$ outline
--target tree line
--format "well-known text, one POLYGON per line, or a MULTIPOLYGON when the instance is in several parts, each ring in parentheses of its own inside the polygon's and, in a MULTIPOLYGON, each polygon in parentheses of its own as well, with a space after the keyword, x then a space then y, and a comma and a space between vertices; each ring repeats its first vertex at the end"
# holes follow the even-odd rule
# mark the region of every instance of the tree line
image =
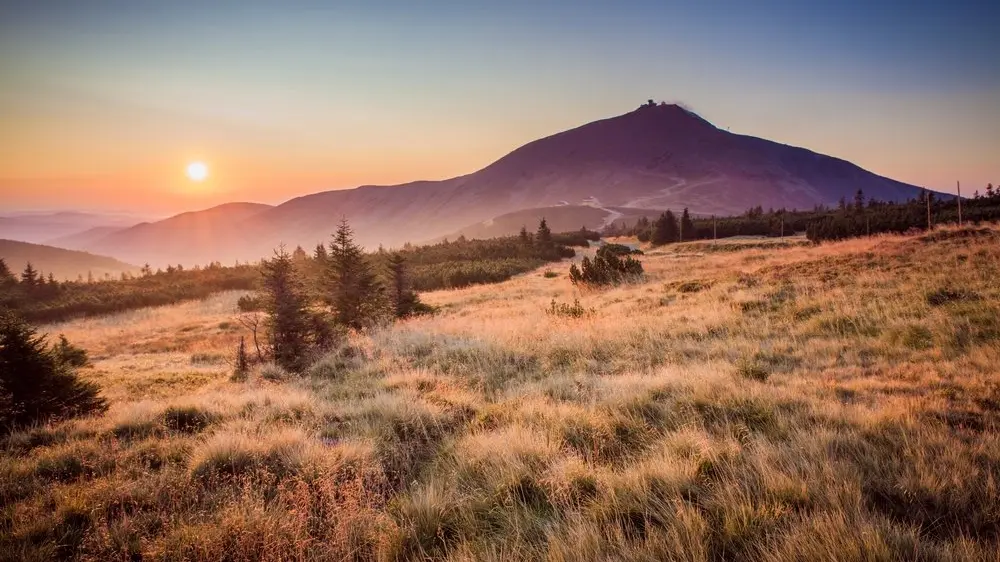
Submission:
MULTIPOLYGON (((217 262, 204 267, 183 268, 180 264, 155 271, 146 264, 136 276, 125 274, 118 278, 95 279, 82 277, 74 281, 59 281, 38 271, 29 262, 19 274, 0 258, 0 307, 13 310, 26 320, 37 323, 52 322, 82 316, 106 314, 203 298, 219 292, 231 290, 257 290, 260 286, 259 263, 224 266, 217 262)), ((549 262, 575 255, 570 245, 585 246, 589 240, 597 240, 600 236, 597 232, 584 230, 570 233, 552 233, 543 219, 537 230, 516 236, 486 240, 457 240, 419 246, 408 244, 396 252, 406 260, 410 285, 417 291, 457 288, 475 284, 500 282, 549 262)), ((300 262, 314 260, 316 270, 324 269, 320 263, 329 255, 326 246, 320 245, 311 255, 297 247, 291 257, 300 262)), ((378 271, 388 267, 394 253, 381 249, 367 254, 378 271)))
MULTIPOLYGON (((815 242, 884 233, 902 233, 912 229, 925 229, 932 225, 958 222, 959 201, 957 197, 940 197, 926 190, 906 202, 891 202, 867 198, 862 190, 858 190, 852 200, 843 197, 834 208, 821 205, 807 211, 780 209, 765 210, 760 206, 749 209, 741 215, 726 217, 692 217, 686 207, 680 217, 669 209, 653 220, 643 217, 630 225, 613 223, 603 231, 605 236, 635 236, 641 241, 659 245, 679 242, 739 236, 760 236, 775 237, 805 232, 808 239, 815 242)), ((961 200, 962 220, 969 222, 975 222, 1000 220, 1000 189, 989 184, 983 194, 976 192, 973 197, 961 200)))

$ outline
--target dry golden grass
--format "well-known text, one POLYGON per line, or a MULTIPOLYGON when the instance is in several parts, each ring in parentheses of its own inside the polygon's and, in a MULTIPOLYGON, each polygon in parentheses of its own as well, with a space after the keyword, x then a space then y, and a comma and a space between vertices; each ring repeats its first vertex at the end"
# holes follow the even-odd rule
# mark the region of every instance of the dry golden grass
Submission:
POLYGON ((760 248, 745 240, 719 251, 691 243, 647 252, 644 283, 584 292, 541 269, 499 285, 425 294, 441 313, 354 338, 318 362, 302 380, 255 375, 234 383, 223 361, 240 333, 226 325, 237 295, 222 295, 208 301, 50 327, 85 345, 98 360, 85 374, 103 385, 114 406, 105 416, 34 428, 6 438, 0 458, 0 556, 6 559, 161 560, 997 560, 1000 540, 1000 230, 989 228, 854 240, 832 244, 760 248), (578 318, 546 314, 552 300, 570 304, 576 297, 589 312, 578 318))

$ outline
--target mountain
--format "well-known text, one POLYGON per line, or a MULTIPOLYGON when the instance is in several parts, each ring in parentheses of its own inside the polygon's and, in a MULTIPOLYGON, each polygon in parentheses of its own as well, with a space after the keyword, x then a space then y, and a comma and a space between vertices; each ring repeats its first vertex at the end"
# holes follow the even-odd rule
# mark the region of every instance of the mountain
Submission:
POLYGON ((71 234, 47 240, 43 242, 46 245, 69 249, 82 249, 116 232, 123 230, 128 227, 106 226, 98 226, 79 232, 75 232, 71 234))
POLYGON ((218 260, 226 259, 231 255, 242 256, 249 255, 256 259, 265 254, 247 254, 239 249, 252 237, 252 233, 242 232, 239 226, 251 218, 274 207, 264 204, 240 202, 224 204, 204 210, 183 213, 154 223, 143 223, 124 229, 118 230, 79 246, 91 251, 112 255, 138 263, 150 263, 156 266, 181 263, 186 265, 203 264, 218 260))
POLYGON ((33 267, 47 275, 51 272, 57 280, 75 280, 80 276, 86 277, 91 274, 96 278, 102 278, 107 274, 118 277, 122 272, 137 273, 140 268, 109 257, 43 245, 10 240, 0 239, 0 258, 4 259, 12 271, 18 275, 28 262, 32 263, 33 267))
POLYGON ((142 219, 130 215, 74 212, 58 212, 54 213, 10 213, 0 217, 0 238, 39 243, 80 233, 96 227, 123 228, 140 222, 142 219))
POLYGON ((310 246, 328 239, 342 216, 349 218, 361 244, 394 246, 438 238, 507 213, 563 205, 656 209, 688 207, 694 213, 723 215, 740 213, 753 206, 799 208, 835 203, 842 197, 851 198, 859 188, 869 197, 897 201, 916 196, 919 188, 870 173, 846 161, 799 148, 722 130, 679 105, 647 104, 631 112, 578 127, 529 143, 473 174, 440 181, 421 181, 395 186, 364 186, 354 189, 322 192, 294 199, 275 207, 253 212, 240 221, 223 212, 203 216, 195 229, 178 227, 177 217, 116 233, 87 248, 138 262, 162 260, 189 264, 221 259, 256 259, 268 255, 277 244, 310 246))

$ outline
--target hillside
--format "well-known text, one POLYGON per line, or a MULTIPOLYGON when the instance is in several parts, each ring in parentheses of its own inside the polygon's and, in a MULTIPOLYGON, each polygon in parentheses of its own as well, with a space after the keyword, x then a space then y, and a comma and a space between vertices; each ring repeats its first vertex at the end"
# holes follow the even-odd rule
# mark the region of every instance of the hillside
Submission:
POLYGON ((467 226, 445 237, 450 240, 462 236, 472 239, 484 239, 514 235, 523 227, 533 232, 543 217, 546 221, 552 232, 570 232, 585 227, 590 230, 599 230, 617 221, 624 221, 630 224, 643 216, 653 219, 663 211, 656 209, 645 209, 621 207, 602 207, 593 203, 589 205, 566 205, 522 210, 509 213, 472 225, 467 226))
POLYGON ((82 372, 113 402, 108 414, 20 431, 0 443, 0 495, 10 503, 0 546, 12 559, 143 560, 444 560, 575 561, 642 560, 785 562, 808 560, 995 560, 999 527, 1000 393, 996 381, 1000 353, 1000 233, 994 226, 779 248, 735 244, 725 252, 705 252, 699 243, 651 249, 642 258, 646 278, 637 284, 581 292, 565 276, 568 264, 547 266, 504 283, 421 295, 440 312, 351 337, 296 378, 269 366, 234 381, 226 361, 244 333, 231 315, 239 292, 174 306, 46 326, 89 351, 96 365, 82 372))
POLYGON ((89 274, 96 278, 103 278, 106 274, 117 277, 123 272, 136 273, 140 268, 110 257, 44 245, 0 239, 0 258, 3 258, 14 273, 19 274, 28 262, 32 263, 33 267, 47 275, 51 272, 57 280, 75 280, 80 276, 86 278, 89 274))
MULTIPOLYGON (((89 250, 112 255, 140 263, 149 263, 157 267, 169 264, 201 265, 225 259, 232 255, 245 259, 259 259, 270 254, 263 252, 249 252, 238 250, 244 245, 256 247, 254 234, 239 227, 253 217, 273 208, 268 205, 253 203, 229 203, 204 210, 183 213, 157 222, 138 224, 126 229, 118 230, 79 245, 89 250), (232 250, 223 251, 224 247, 232 250)), ((272 243, 272 247, 278 244, 279 240, 272 243)))
POLYGON ((86 248, 135 261, 201 263, 213 260, 256 259, 266 255, 279 243, 309 247, 327 239, 342 215, 349 218, 363 244, 394 246, 446 236, 467 227, 511 212, 562 205, 584 205, 597 200, 603 206, 654 209, 689 207, 694 214, 737 214, 753 206, 809 209, 818 204, 834 204, 842 197, 850 198, 861 188, 868 197, 894 201, 916 196, 918 188, 878 176, 845 161, 798 148, 722 130, 677 105, 644 105, 633 112, 595 122, 529 143, 475 173, 442 181, 422 181, 396 186, 365 186, 354 189, 323 192, 297 198, 276 207, 249 213, 241 220, 224 212, 202 215, 195 229, 171 219, 119 233, 86 248))
POLYGON ((90 245, 94 244, 116 232, 127 229, 129 227, 109 226, 97 226, 78 232, 44 241, 45 246, 46 245, 69 249, 83 249, 90 245))
MULTIPOLYGON (((58 212, 54 213, 17 213, 0 216, 0 238, 27 242, 48 244, 54 239, 75 235, 96 228, 124 228, 140 222, 140 218, 128 215, 75 212, 58 212)), ((66 247, 59 244, 52 244, 61 247, 66 247)))

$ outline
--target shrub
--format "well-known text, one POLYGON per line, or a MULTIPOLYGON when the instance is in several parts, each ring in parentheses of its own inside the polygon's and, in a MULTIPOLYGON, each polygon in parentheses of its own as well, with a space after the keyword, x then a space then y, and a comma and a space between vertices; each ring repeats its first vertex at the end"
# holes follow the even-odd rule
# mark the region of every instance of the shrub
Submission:
MULTIPOLYGON (((7 430, 19 425, 44 422, 51 419, 71 417, 106 410, 106 401, 99 396, 99 389, 95 384, 80 380, 72 365, 60 358, 58 350, 49 349, 44 336, 36 336, 36 330, 10 312, 2 312, 0 316, 0 406, 0 429, 7 430)), ((79 362, 80 355, 71 351, 77 349, 67 343, 66 347, 71 350, 69 361, 79 362)))
POLYGON ((264 302, 258 296, 252 295, 244 295, 239 298, 237 302, 237 307, 240 312, 253 312, 262 311, 264 308, 264 302))
POLYGON ((59 335, 59 341, 53 347, 53 352, 57 360, 66 366, 79 368, 89 364, 89 358, 85 350, 69 343, 64 335, 59 335))
POLYGON ((556 278, 560 276, 557 272, 550 270, 546 270, 543 274, 544 279, 545 278, 556 278))
POLYGON ((642 263, 631 255, 631 250, 623 258, 617 245, 607 245, 599 249, 593 261, 584 256, 579 268, 575 264, 570 267, 570 279, 575 284, 598 285, 611 285, 638 280, 643 275, 642 263))
POLYGON ((565 303, 557 303, 555 299, 552 300, 549 309, 546 310, 548 314, 556 316, 563 316, 575 318, 579 318, 587 314, 589 311, 581 305, 579 300, 577 297, 572 305, 565 303))

